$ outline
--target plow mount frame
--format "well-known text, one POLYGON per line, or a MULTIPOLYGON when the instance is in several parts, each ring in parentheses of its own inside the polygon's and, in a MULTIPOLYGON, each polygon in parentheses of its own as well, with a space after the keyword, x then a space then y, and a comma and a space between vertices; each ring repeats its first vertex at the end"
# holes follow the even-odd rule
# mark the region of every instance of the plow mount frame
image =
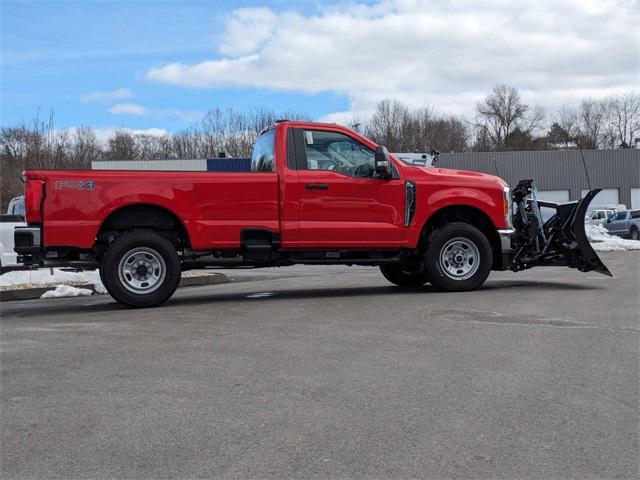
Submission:
POLYGON ((566 266, 584 272, 594 271, 609 276, 613 276, 592 247, 586 235, 585 226, 585 216, 589 205, 600 189, 592 189, 580 200, 564 203, 557 203, 537 200, 535 184, 531 178, 520 181, 513 191, 513 202, 516 208, 513 218, 514 234, 512 238, 512 247, 514 254, 509 268, 515 272, 539 266, 566 266), (540 213, 540 207, 555 208, 555 214, 544 223, 540 213))

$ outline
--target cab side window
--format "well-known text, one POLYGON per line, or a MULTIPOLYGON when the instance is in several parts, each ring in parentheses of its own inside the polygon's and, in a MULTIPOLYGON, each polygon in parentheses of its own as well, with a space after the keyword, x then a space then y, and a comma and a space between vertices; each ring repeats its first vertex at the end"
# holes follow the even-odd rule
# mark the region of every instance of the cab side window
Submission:
POLYGON ((307 163, 306 168, 310 170, 320 170, 331 171, 358 178, 371 178, 374 174, 374 162, 375 156, 374 152, 364 145, 345 135, 328 131, 304 130, 303 137, 307 163))

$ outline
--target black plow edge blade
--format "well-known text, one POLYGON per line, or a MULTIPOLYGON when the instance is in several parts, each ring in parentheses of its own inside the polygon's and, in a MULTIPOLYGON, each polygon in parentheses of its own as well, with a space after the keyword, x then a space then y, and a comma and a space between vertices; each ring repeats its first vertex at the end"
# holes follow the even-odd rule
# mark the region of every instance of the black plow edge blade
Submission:
POLYGON ((580 262, 579 270, 586 272, 593 271, 609 276, 613 276, 609 270, 601 260, 591 245, 587 237, 585 229, 585 216, 590 203, 593 199, 600 191, 600 189, 595 189, 590 191, 580 200, 579 200, 569 227, 575 243, 575 249, 579 252, 580 262))

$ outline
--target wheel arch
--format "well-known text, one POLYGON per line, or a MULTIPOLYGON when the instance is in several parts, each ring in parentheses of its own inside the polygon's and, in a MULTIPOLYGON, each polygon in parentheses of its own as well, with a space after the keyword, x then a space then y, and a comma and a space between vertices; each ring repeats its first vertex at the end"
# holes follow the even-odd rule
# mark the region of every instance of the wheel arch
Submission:
POLYGON ((493 269, 500 269, 502 260, 501 241, 495 225, 489 216, 481 209, 473 206, 462 204, 456 205, 449 205, 434 212, 426 221, 423 226, 418 244, 418 249, 422 251, 426 250, 427 240, 431 232, 443 225, 454 222, 463 222, 474 226, 480 230, 485 236, 491 246, 493 257, 493 269))
POLYGON ((110 212, 102 222, 96 236, 96 243, 111 242, 111 235, 115 238, 126 232, 137 229, 149 229, 164 233, 173 244, 188 246, 190 242, 189 234, 184 224, 176 213, 166 207, 151 203, 132 203, 120 207, 110 212), (176 235, 168 235, 171 231, 176 235))

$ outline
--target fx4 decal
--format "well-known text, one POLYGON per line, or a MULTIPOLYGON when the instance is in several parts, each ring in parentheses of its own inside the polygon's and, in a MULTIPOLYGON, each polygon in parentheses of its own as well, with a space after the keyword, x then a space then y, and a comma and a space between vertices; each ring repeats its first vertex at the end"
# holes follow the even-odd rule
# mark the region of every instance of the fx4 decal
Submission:
POLYGON ((95 189, 95 182, 92 180, 60 180, 55 182, 55 189, 58 190, 70 189, 75 190, 91 190, 95 189))

